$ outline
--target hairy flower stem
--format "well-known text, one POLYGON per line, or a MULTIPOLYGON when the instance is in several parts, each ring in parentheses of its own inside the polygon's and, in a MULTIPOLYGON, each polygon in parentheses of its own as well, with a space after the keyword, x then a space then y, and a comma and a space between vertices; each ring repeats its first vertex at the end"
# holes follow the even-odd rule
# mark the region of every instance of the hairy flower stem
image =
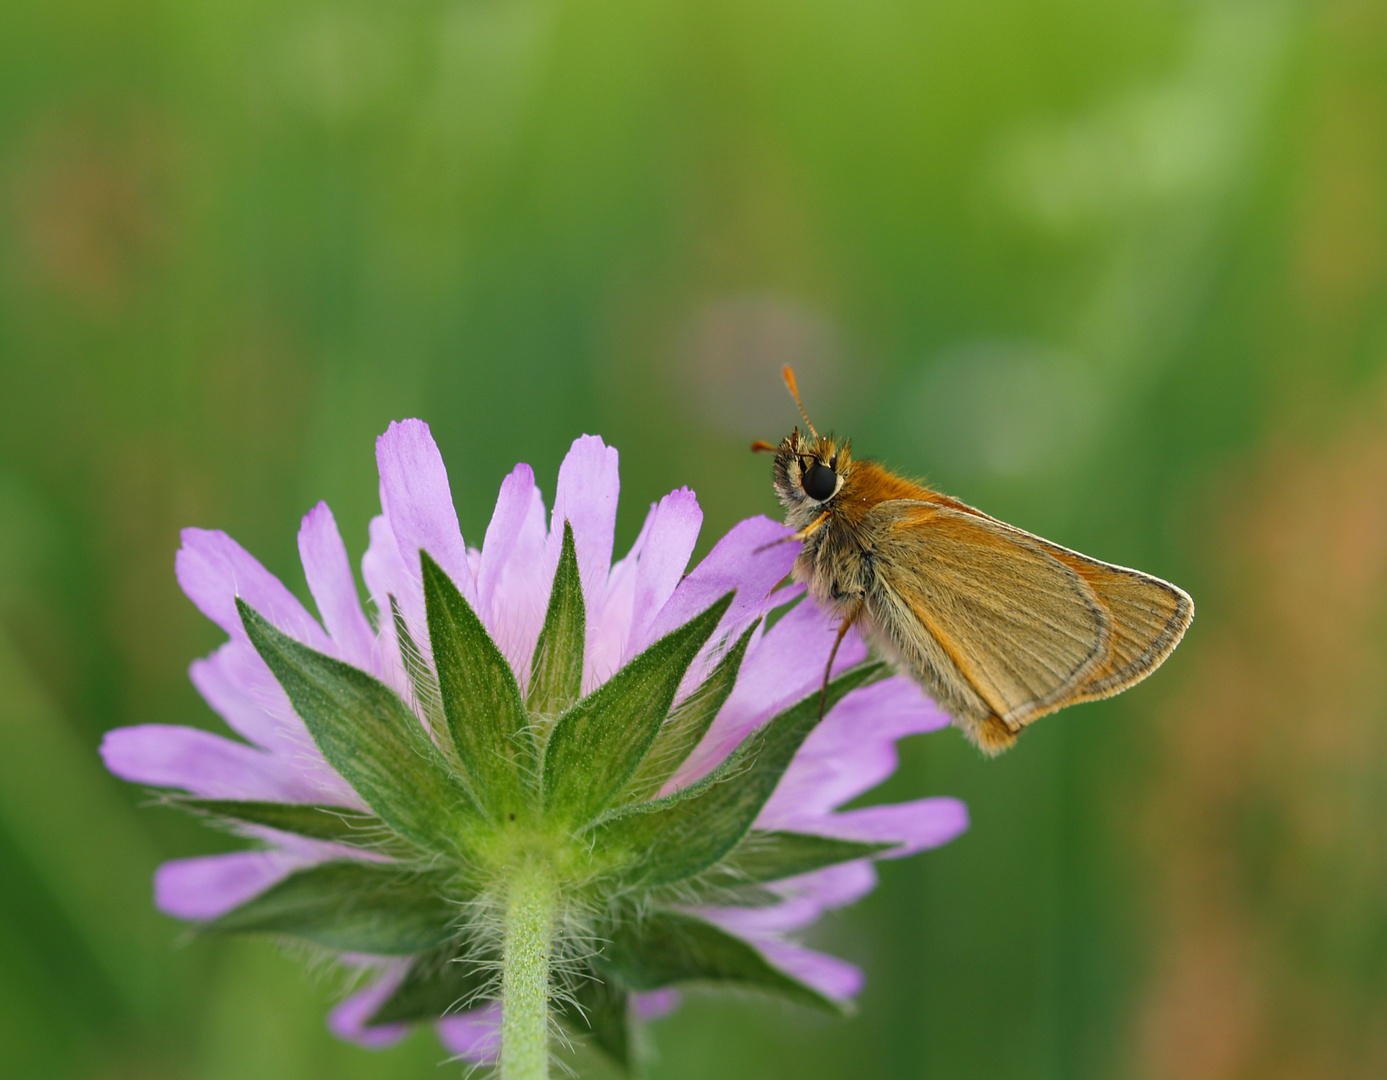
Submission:
POLYGON ((531 860, 521 867, 510 884, 506 912, 502 983, 502 1010, 500 1080, 548 1080, 548 1066, 550 957, 553 937, 556 889, 548 868, 531 860))

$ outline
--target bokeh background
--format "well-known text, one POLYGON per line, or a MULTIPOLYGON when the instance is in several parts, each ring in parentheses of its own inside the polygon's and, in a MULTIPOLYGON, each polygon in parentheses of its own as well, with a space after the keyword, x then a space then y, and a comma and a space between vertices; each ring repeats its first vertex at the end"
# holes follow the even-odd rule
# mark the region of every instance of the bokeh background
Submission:
POLYGON ((267 943, 191 941, 149 905, 156 863, 230 844, 103 774, 94 752, 104 729, 143 721, 219 726, 186 680, 186 666, 220 639, 177 590, 171 569, 180 526, 224 527, 304 596, 294 543, 299 515, 326 497, 358 557, 376 504, 373 439, 393 417, 424 416, 443 448, 465 534, 478 539, 502 475, 528 460, 549 492, 570 439, 597 431, 623 453, 619 547, 633 538, 646 503, 681 483, 696 488, 707 516, 701 550, 740 517, 775 512, 766 460, 746 453, 752 437, 779 438, 797 418, 775 372, 793 361, 817 424, 854 434, 858 449, 1059 543, 1172 578, 1196 596, 1199 614, 1186 642, 1157 676, 1124 696, 1045 719, 1005 758, 985 762, 951 731, 904 743, 902 770, 869 800, 953 793, 969 801, 974 828, 948 848, 884 867, 878 892, 815 930, 814 941, 862 963, 871 979, 856 1019, 837 1023, 765 1002, 698 997, 652 1029, 652 1078, 1369 1078, 1387 1074, 1387 5, 1370 1, 1131 0, 357 0, 51 0, 0 6, 0 1072, 56 1080, 289 1080, 458 1076, 427 1031, 378 1054, 333 1042, 322 1019, 340 984, 267 943))

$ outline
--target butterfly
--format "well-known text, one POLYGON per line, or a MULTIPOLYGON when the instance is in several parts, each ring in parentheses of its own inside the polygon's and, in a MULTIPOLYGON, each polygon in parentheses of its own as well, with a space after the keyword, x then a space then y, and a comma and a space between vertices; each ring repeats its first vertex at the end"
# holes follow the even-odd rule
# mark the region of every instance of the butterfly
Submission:
POLYGON ((1114 696, 1150 675, 1172 652, 1193 620, 1194 603, 1185 591, 1155 576, 1096 560, 1005 523, 868 460, 853 458, 850 441, 819 435, 804 410, 791 368, 782 373, 809 431, 806 437, 796 428, 776 446, 759 440, 752 449, 774 453, 774 487, 801 547, 791 575, 841 620, 824 679, 844 636, 853 625, 902 672, 916 681, 982 751, 994 755, 1010 747, 1028 724, 1067 705, 1114 696))

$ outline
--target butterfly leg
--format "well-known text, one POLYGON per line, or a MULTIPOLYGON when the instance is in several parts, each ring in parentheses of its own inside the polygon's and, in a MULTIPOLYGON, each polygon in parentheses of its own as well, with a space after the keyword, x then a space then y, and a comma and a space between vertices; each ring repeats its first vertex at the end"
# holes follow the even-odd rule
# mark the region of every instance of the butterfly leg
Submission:
POLYGON ((804 541, 830 520, 832 516, 831 512, 826 510, 807 526, 792 535, 791 539, 804 541))
POLYGON ((827 689, 833 664, 842 641, 848 631, 862 615, 863 603, 858 600, 854 605, 844 616, 839 628, 825 668, 821 690, 819 716, 821 720, 825 710, 827 689))

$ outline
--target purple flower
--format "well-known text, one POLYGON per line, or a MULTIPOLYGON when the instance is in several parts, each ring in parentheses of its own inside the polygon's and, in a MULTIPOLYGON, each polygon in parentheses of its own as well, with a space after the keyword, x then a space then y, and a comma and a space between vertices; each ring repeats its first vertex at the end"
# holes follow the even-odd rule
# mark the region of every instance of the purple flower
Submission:
POLYGON ((303 518, 298 546, 318 618, 224 532, 185 529, 175 569, 182 589, 231 639, 191 667, 193 683, 240 740, 185 727, 146 725, 111 731, 100 749, 108 768, 123 779, 177 792, 168 801, 212 817, 260 843, 254 850, 165 862, 154 878, 157 907, 212 932, 265 932, 317 942, 375 978, 335 1008, 329 1023, 337 1034, 376 1047, 402 1036, 411 1021, 430 1019, 451 1051, 477 1061, 502 1055, 504 1076, 536 1076, 534 1034, 501 1013, 520 1013, 526 978, 539 972, 532 996, 624 1064, 627 1016, 652 1017, 675 1006, 674 983, 717 980, 831 1007, 855 996, 864 979, 857 967, 799 944, 795 937, 823 912, 855 901, 876 885, 873 858, 903 856, 949 841, 967 826, 965 807, 949 797, 838 811, 896 769, 895 740, 949 723, 910 681, 888 677, 853 631, 838 650, 826 714, 818 718, 819 689, 836 627, 797 587, 781 587, 797 551, 784 527, 761 516, 739 523, 685 576, 703 516, 693 492, 680 488, 653 505, 630 552, 612 561, 618 490, 617 452, 592 435, 576 440, 561 467, 552 514, 524 464, 506 476, 480 549, 463 542, 440 452, 423 422, 394 423, 377 443, 382 513, 372 521, 362 572, 375 615, 368 619, 331 511, 322 502, 303 518))

